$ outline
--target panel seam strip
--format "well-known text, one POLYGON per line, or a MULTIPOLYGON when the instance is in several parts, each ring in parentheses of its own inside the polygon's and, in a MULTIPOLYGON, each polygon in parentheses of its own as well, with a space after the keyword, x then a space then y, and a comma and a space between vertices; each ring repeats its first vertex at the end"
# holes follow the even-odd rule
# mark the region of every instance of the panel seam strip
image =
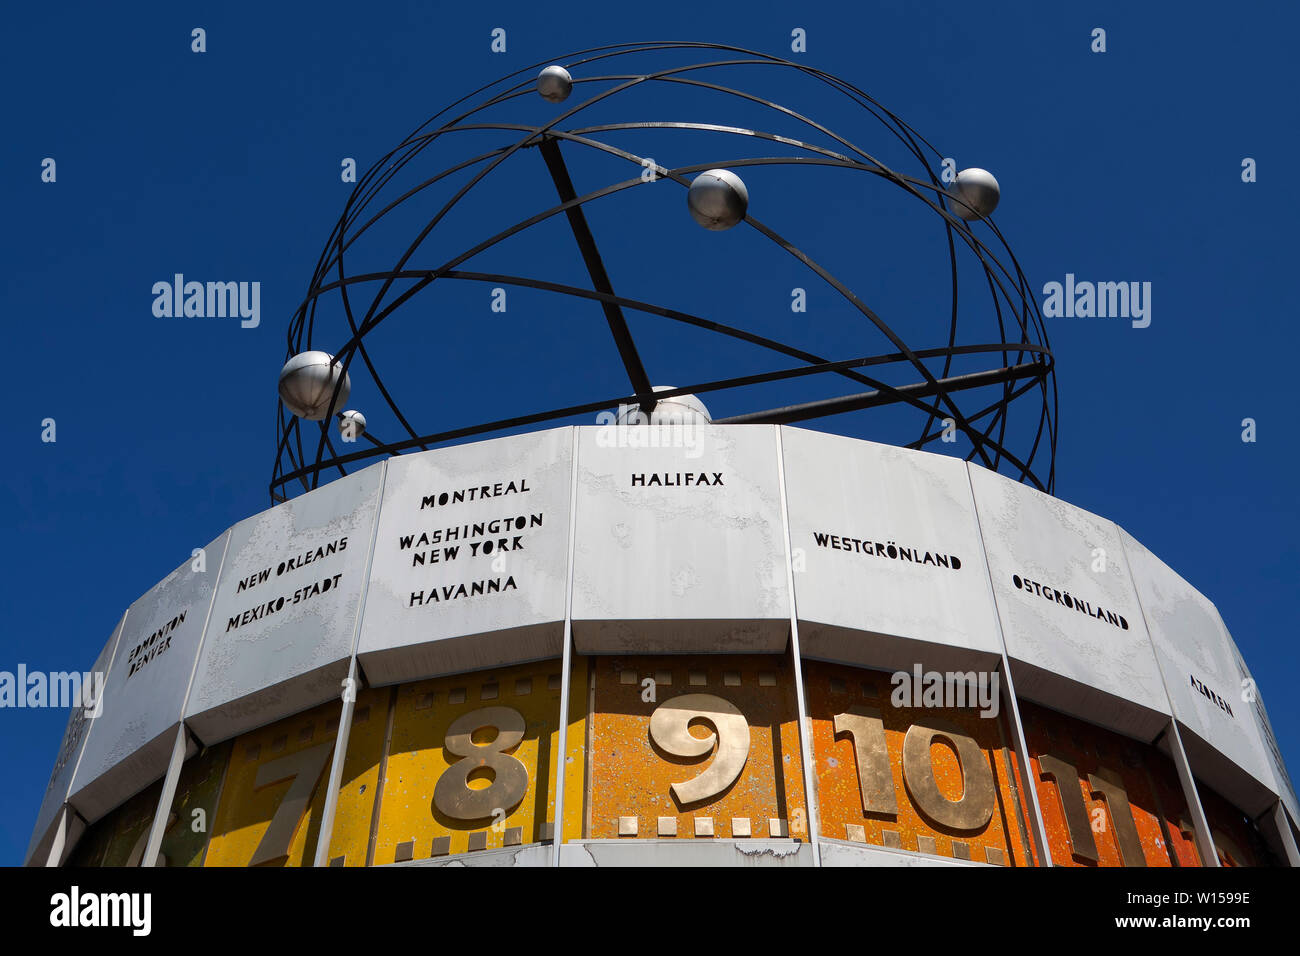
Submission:
POLYGON ((788 503, 785 477, 782 426, 773 424, 777 457, 778 485, 781 513, 784 548, 783 554, 788 592, 791 652, 793 663, 801 756, 813 867, 822 866, 819 842, 818 794, 810 738, 812 727, 803 681, 802 654, 799 641, 797 607, 794 583, 788 503))
POLYGON ((1053 866, 1040 804, 1037 784, 1018 706, 1002 622, 1001 609, 993 582, 991 567, 970 471, 970 462, 963 462, 965 469, 972 513, 974 517, 988 585, 988 594, 993 606, 993 617, 1001 646, 1001 669, 1004 676, 1004 693, 1011 712, 1014 735, 1013 746, 1022 770, 1024 781, 1023 789, 1032 815, 1031 827, 1039 853, 1039 866, 1053 866))

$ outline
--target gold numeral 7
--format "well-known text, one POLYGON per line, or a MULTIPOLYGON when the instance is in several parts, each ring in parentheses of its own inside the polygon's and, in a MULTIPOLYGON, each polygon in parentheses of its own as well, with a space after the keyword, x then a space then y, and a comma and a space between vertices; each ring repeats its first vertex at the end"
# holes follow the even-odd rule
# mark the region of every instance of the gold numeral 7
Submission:
POLYGON ((253 787, 256 791, 291 778, 293 782, 279 804, 264 835, 248 865, 254 866, 280 859, 288 855, 290 844, 333 750, 334 742, 328 742, 261 765, 258 769, 253 787))

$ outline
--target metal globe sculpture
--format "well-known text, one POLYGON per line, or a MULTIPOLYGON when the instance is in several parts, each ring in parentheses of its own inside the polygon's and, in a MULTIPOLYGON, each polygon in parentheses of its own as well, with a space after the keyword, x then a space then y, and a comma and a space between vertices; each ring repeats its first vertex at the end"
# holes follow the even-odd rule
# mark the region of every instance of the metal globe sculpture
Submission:
POLYGON ((346 401, 350 393, 350 378, 330 353, 316 350, 310 350, 292 356, 283 367, 279 375, 278 390, 282 403, 294 415, 305 420, 320 421, 331 417, 333 410, 346 401))
POLYGON ((1000 199, 1000 188, 998 182, 990 172, 981 168, 973 167, 959 171, 949 191, 956 200, 952 205, 953 211, 964 220, 976 220, 985 218, 993 212, 1000 199))
POLYGON ((727 170, 715 169, 701 173, 692 183, 687 196, 689 209, 695 221, 707 229, 717 231, 729 229, 744 220, 749 200, 748 191, 740 177, 727 170))
POLYGON ((319 364, 283 379, 271 497, 278 502, 387 456, 554 423, 590 424, 599 413, 635 405, 650 419, 661 404, 696 396, 708 402, 715 423, 796 423, 837 416, 836 427, 875 441, 961 457, 1050 493, 1057 430, 1054 363, 1035 293, 991 216, 1000 194, 995 178, 983 170, 963 169, 950 190, 939 173, 960 144, 943 151, 851 82, 802 63, 731 46, 668 41, 597 47, 534 63, 446 105, 361 175, 318 261, 288 330, 287 358, 326 349, 339 358, 330 402, 319 364), (340 446, 324 411, 343 407, 352 375, 369 419, 359 442, 340 446), (724 244, 708 230, 731 229, 724 244), (656 391, 654 380, 683 384, 656 391))
POLYGON ((547 101, 553 103, 558 103, 567 99, 572 90, 572 78, 568 71, 557 65, 550 65, 543 69, 538 77, 537 86, 539 94, 547 101))

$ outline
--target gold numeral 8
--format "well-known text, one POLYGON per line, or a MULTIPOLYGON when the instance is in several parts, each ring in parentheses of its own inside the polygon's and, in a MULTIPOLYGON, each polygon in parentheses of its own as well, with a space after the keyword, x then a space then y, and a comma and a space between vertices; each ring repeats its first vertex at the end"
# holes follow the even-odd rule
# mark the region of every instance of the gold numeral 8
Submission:
POLYGON ((494 810, 509 811, 525 798, 529 780, 527 766, 517 758, 505 752, 516 747, 524 737, 526 724, 522 715, 511 707, 493 706, 478 709, 457 718, 448 728, 444 743, 447 753, 464 758, 454 763, 439 777, 434 789, 433 806, 444 815, 457 820, 478 820, 494 817, 494 810), (486 788, 472 790, 469 786, 470 774, 484 769, 493 775, 492 783, 486 788), (488 743, 478 744, 473 741, 473 733, 484 728, 497 729, 497 736, 488 743))

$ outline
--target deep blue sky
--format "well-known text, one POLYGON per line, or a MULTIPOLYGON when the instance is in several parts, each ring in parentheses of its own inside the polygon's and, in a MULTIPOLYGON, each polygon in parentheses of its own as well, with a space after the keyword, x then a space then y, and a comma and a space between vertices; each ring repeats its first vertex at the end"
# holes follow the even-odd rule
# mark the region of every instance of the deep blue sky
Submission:
MULTIPOLYGON (((995 171, 1004 189, 996 219, 1036 289, 1073 271, 1081 279, 1153 282, 1153 323, 1141 331, 1120 320, 1049 319, 1061 395, 1057 495, 1120 523, 1216 603, 1257 677, 1288 764, 1300 768, 1300 702, 1290 688, 1298 669, 1296 446, 1293 382, 1297 125, 1293 41, 1300 19, 1289 4, 999 4, 988 12, 940 3, 755 3, 715 9, 601 3, 456 5, 317 2, 294 14, 267 3, 21 4, 8 12, 0 43, 4 99, 0 165, 7 433, 0 568, 9 602, 0 627, 0 670, 88 668, 126 605, 236 520, 265 508, 275 445, 275 377, 284 358, 284 330, 351 187, 339 181, 340 158, 356 157, 362 170, 449 101, 524 65, 602 43, 669 38, 711 40, 788 56, 791 29, 808 31, 806 63, 850 79, 911 124, 948 156, 995 171), (150 286, 177 271, 196 279, 261 281, 261 327, 244 331, 235 320, 155 319, 150 286), (190 53, 190 30, 206 28, 208 53, 190 53), (1242 157, 1257 159, 1259 182, 1241 183, 1242 157), (507 53, 491 54, 489 32, 507 29, 507 53), (1090 31, 1107 29, 1107 53, 1090 53, 1090 31), (57 160, 57 183, 40 182, 42 158, 57 160), (1257 419, 1258 442, 1241 442, 1242 418, 1257 419), (45 417, 57 419, 57 444, 40 442, 45 417)), ((521 295, 507 325, 488 330, 485 288, 377 341, 386 377, 428 430, 538 407, 537 389, 557 405, 619 391, 617 368, 598 308, 521 295)), ((745 269, 752 237, 707 234, 688 223, 679 189, 670 207, 592 210, 593 227, 609 244, 615 288, 634 297, 676 283, 667 303, 740 325, 790 321, 791 263, 745 269)), ((839 275, 885 302, 925 301, 947 265, 908 245, 897 208, 850 183, 814 177, 802 183, 754 174, 750 209, 834 260, 839 275)), ((67 716, 64 711, 0 712, 0 863, 21 861, 67 716)), ((803 322, 837 358, 883 350, 821 294, 803 322)), ((582 274, 568 247, 523 242, 484 264, 573 281, 582 274)), ((693 340, 651 347, 656 368, 729 371, 731 358, 693 340)), ((531 181, 517 177, 486 199, 488 211, 520 217, 531 181)), ((880 439, 869 417, 818 426, 880 439)), ((665 119, 643 99, 627 118, 665 119)), ((843 105, 826 105, 831 126, 850 121, 843 105)), ((911 318, 914 341, 930 340, 923 315, 911 318)), ((354 404, 370 409, 378 400, 359 385, 354 404)), ((576 163, 580 190, 597 171, 576 163)), ((550 114, 536 98, 528 122, 550 114)), ((746 410, 720 399, 716 415, 746 410)))

